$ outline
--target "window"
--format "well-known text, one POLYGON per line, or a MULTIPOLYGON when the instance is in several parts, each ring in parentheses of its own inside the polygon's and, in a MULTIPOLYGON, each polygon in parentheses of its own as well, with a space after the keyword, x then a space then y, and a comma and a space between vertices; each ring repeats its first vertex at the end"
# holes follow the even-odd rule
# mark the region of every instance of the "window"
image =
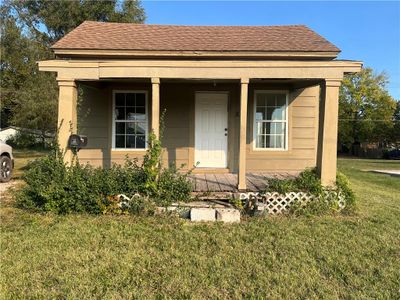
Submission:
POLYGON ((255 148, 262 149, 279 149, 283 150, 287 148, 287 105, 287 92, 256 91, 255 94, 255 113, 254 118, 255 148))
POLYGON ((148 121, 146 92, 140 91, 127 91, 119 92, 114 92, 114 106, 113 129, 114 140, 113 143, 114 148, 119 149, 146 149, 147 133, 148 121))

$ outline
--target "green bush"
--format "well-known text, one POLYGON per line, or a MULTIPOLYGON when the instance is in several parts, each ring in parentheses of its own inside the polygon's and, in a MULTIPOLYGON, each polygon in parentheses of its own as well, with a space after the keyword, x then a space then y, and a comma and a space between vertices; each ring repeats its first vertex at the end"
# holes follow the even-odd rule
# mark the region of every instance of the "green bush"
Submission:
POLYGON ((192 186, 188 178, 189 173, 185 173, 173 166, 162 168, 160 163, 162 151, 154 150, 154 146, 160 149, 158 140, 152 134, 149 149, 141 166, 136 159, 131 160, 127 158, 123 166, 115 165, 108 169, 96 168, 89 165, 81 165, 76 158, 71 166, 67 166, 63 161, 59 151, 54 151, 47 156, 33 161, 29 166, 23 177, 27 184, 17 193, 17 203, 22 207, 44 211, 50 211, 62 214, 74 212, 82 212, 95 214, 104 213, 123 213, 127 211, 133 212, 146 211, 146 215, 154 206, 167 206, 174 202, 189 200, 192 186), (135 198, 137 203, 131 201, 127 207, 123 208, 116 197, 120 194, 124 194, 131 198, 134 194, 139 194, 142 200, 135 198), (150 209, 143 208, 146 204, 150 209))
POLYGON ((306 205, 302 205, 299 203, 294 203, 290 208, 290 213, 297 215, 318 215, 329 212, 336 212, 339 210, 338 203, 338 194, 340 193, 344 196, 346 204, 345 208, 343 212, 353 211, 355 207, 356 201, 355 196, 349 185, 349 183, 345 175, 338 172, 336 180, 336 186, 331 190, 336 193, 325 194, 326 188, 323 187, 320 180, 317 175, 315 169, 308 169, 304 171, 296 178, 279 180, 280 179, 269 179, 267 183, 267 188, 266 192, 277 192, 281 194, 292 192, 303 192, 308 193, 316 197, 316 200, 310 202, 306 205))
POLYGON ((302 191, 303 192, 307 192, 311 193, 315 195, 319 195, 323 193, 323 188, 320 180, 313 169, 308 169, 300 173, 299 177, 288 179, 269 179, 267 183, 267 187, 268 191, 277 192, 282 194, 295 191, 296 192, 302 191))

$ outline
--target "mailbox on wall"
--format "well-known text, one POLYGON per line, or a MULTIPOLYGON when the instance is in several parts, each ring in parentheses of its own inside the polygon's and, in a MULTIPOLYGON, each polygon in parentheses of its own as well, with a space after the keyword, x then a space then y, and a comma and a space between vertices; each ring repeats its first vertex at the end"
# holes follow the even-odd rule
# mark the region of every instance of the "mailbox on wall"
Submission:
POLYGON ((73 134, 69 136, 68 143, 68 147, 73 150, 79 151, 82 147, 83 148, 87 146, 87 140, 88 142, 87 136, 73 134))

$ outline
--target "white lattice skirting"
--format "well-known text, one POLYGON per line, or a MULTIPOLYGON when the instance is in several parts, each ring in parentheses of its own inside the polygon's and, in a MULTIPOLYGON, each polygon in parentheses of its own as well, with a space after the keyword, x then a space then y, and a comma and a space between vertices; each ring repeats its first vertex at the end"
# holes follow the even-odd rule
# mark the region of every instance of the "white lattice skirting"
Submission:
MULTIPOLYGON (((283 194, 280 194, 276 192, 260 193, 255 193, 252 192, 248 193, 240 193, 240 200, 256 200, 256 210, 263 211, 269 214, 280 214, 289 210, 290 206, 296 203, 300 203, 301 206, 304 206, 313 201, 318 200, 318 197, 304 192, 291 192, 283 194)), ((339 193, 333 190, 324 190, 324 197, 325 201, 330 202, 336 203, 339 210, 342 210, 346 204, 344 195, 340 191, 339 193)))

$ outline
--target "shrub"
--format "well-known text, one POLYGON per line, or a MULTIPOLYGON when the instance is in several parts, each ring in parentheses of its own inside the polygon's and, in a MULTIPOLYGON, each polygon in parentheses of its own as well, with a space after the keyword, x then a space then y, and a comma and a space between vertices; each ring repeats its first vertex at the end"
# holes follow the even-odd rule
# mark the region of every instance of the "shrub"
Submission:
POLYGON ((123 166, 115 165, 108 169, 96 168, 89 165, 81 165, 76 157, 70 167, 65 164, 59 151, 54 151, 46 157, 40 158, 29 164, 28 169, 23 177, 27 183, 17 194, 17 203, 22 207, 44 211, 50 211, 62 214, 74 212, 82 212, 95 214, 104 213, 122 214, 128 211, 136 213, 143 212, 148 215, 155 206, 168 206, 173 202, 189 200, 192 186, 188 178, 189 172, 185 173, 173 166, 166 168, 161 168, 161 145, 153 134, 150 140, 150 145, 142 165, 139 165, 137 158, 132 160, 127 158, 123 166), (130 201, 128 206, 122 207, 117 195, 124 194, 129 197, 138 193, 140 197, 130 201))
POLYGON ((355 210, 356 206, 356 197, 352 189, 351 190, 350 184, 348 179, 343 173, 339 172, 337 172, 336 181, 337 190, 341 192, 344 196, 346 200, 346 205, 344 211, 347 212, 351 212, 355 210))
POLYGON ((349 185, 349 183, 345 175, 338 172, 336 180, 336 186, 331 189, 327 189, 322 186, 321 182, 316 173, 315 169, 307 169, 301 173, 298 177, 291 179, 285 179, 281 180, 277 179, 269 179, 267 185, 267 192, 277 192, 281 194, 292 192, 304 192, 315 196, 316 199, 304 205, 298 202, 291 205, 289 212, 298 215, 318 215, 329 212, 336 212, 339 210, 338 201, 339 192, 344 197, 346 204, 344 211, 348 212, 354 210, 356 201, 355 196, 349 185), (326 195, 325 191, 332 191, 326 195))
POLYGON ((318 177, 313 169, 308 169, 300 173, 298 177, 290 179, 269 179, 267 183, 267 187, 269 191, 277 192, 282 194, 295 191, 309 192, 315 195, 321 195, 323 191, 323 187, 318 177))

